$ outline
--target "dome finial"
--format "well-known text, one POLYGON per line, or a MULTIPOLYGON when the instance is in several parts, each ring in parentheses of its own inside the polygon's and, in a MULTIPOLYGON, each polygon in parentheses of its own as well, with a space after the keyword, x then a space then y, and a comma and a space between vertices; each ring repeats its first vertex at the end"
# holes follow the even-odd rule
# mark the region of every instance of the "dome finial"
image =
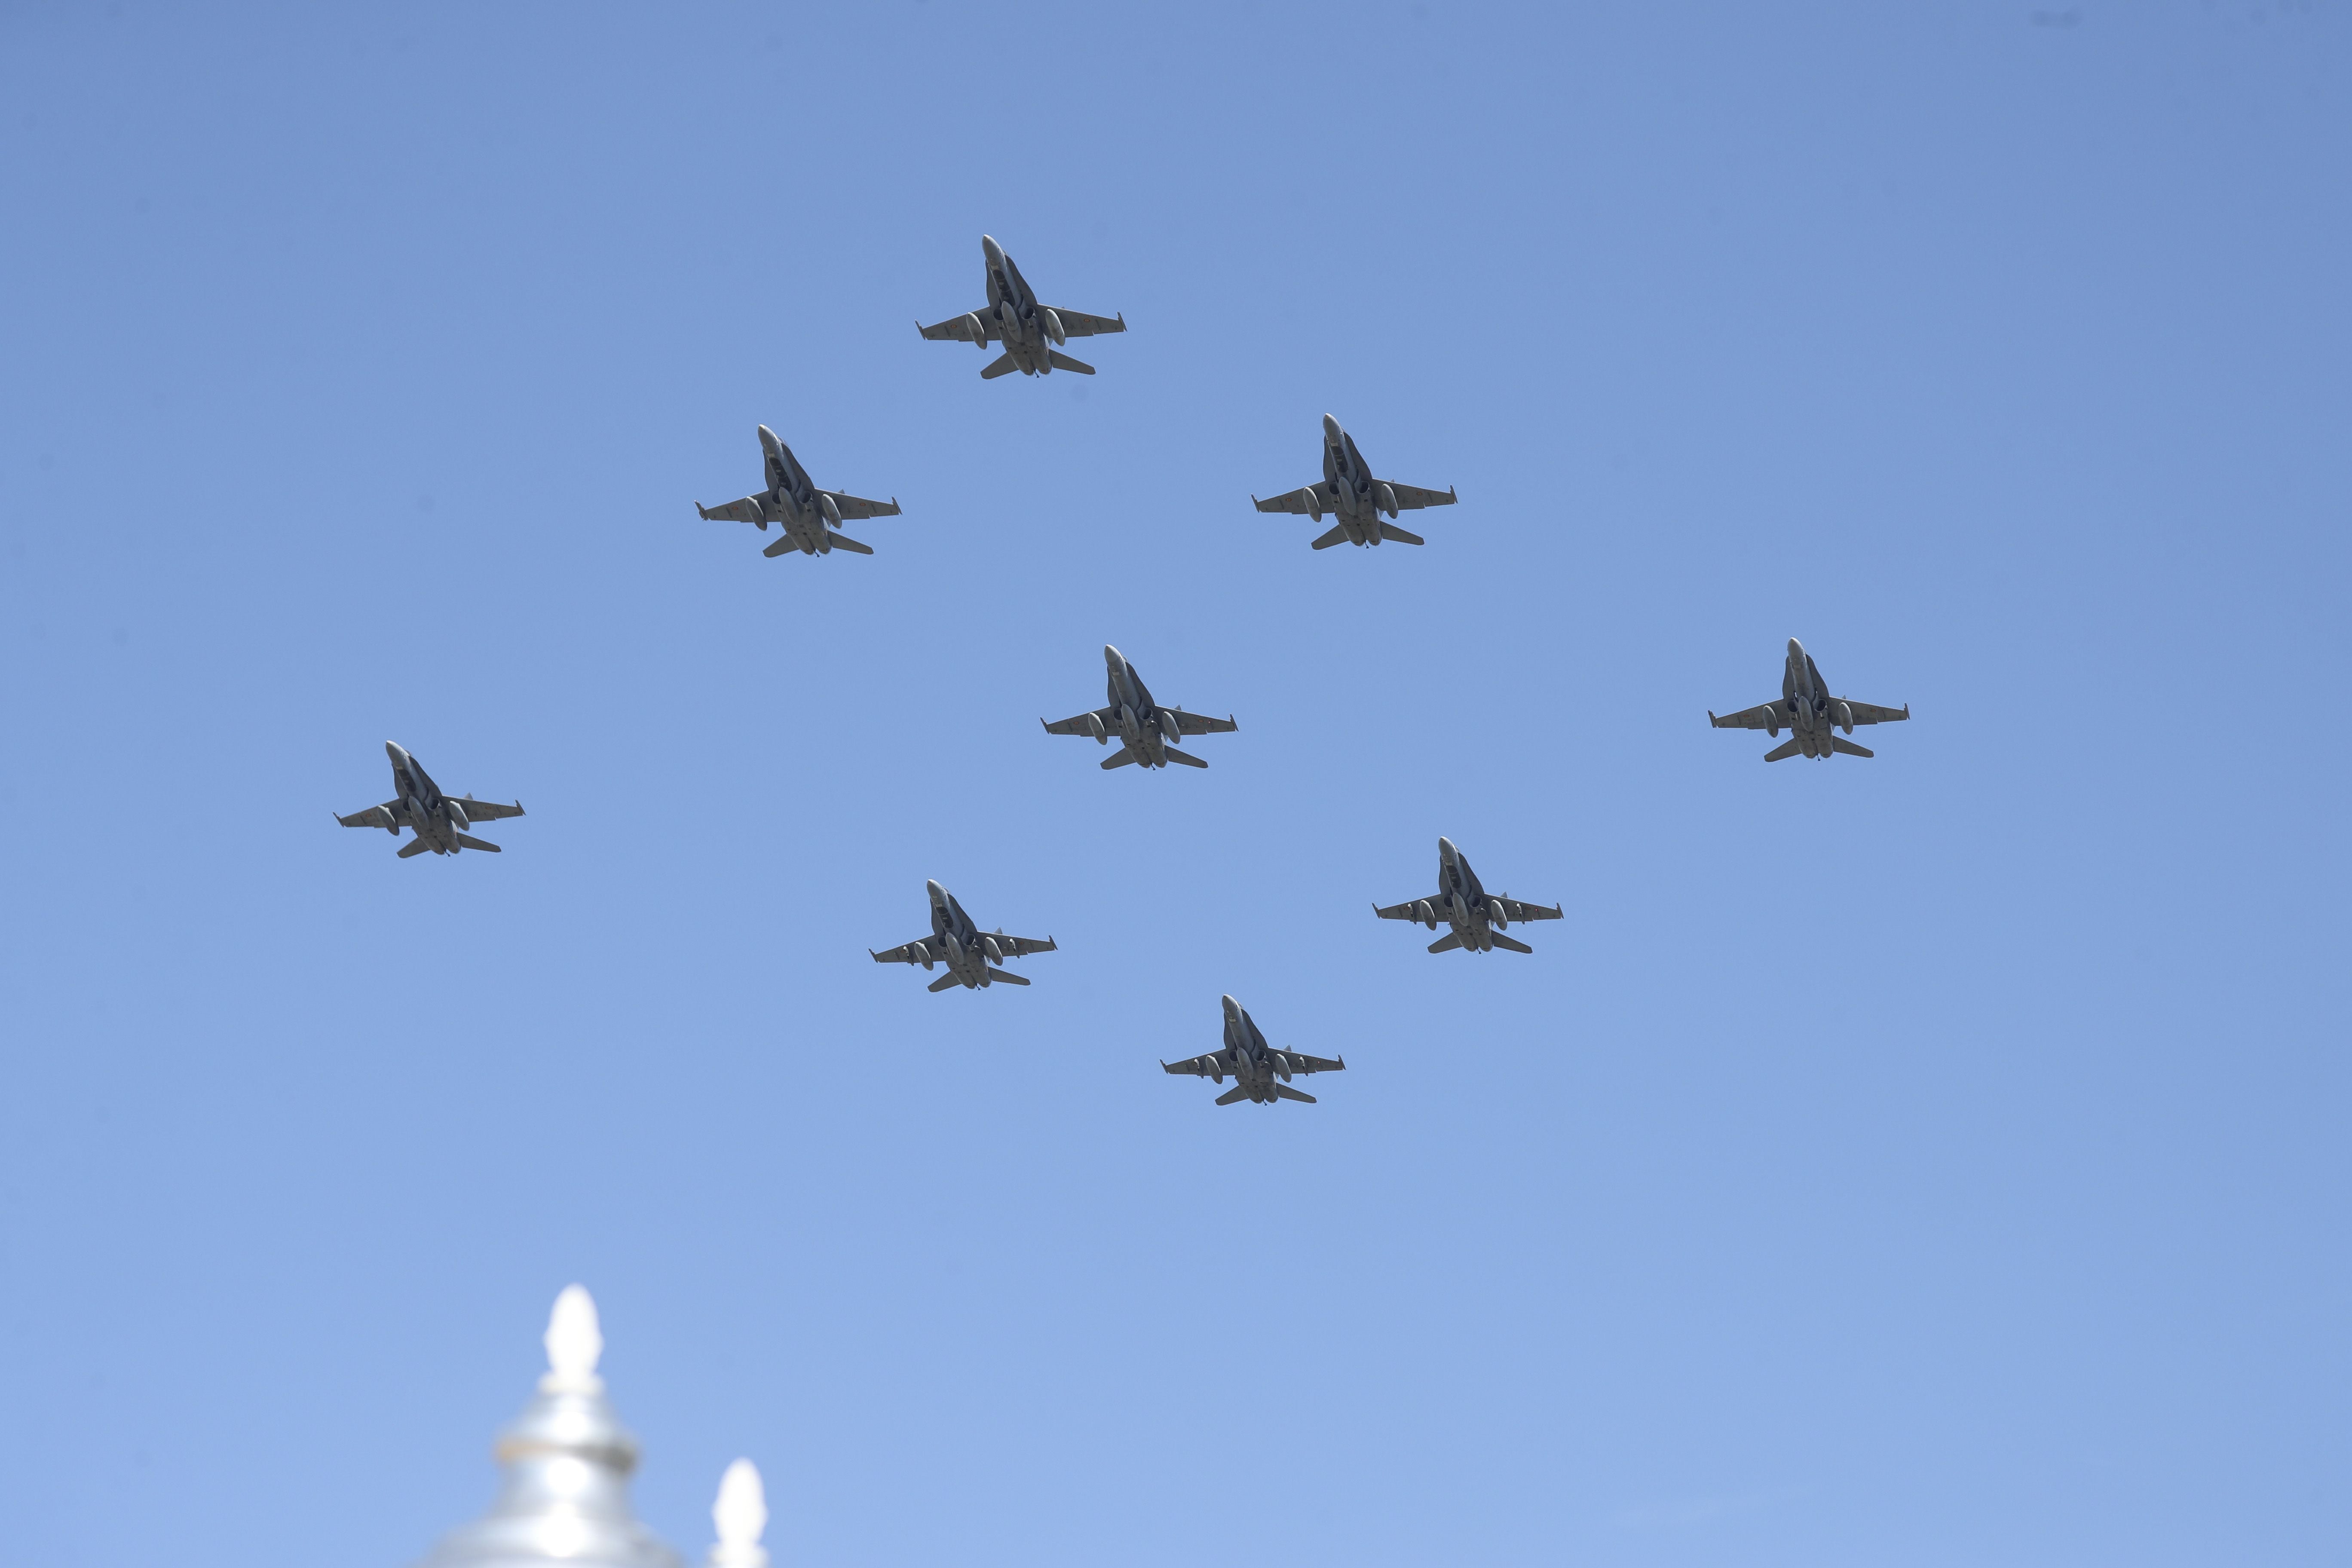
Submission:
POLYGON ((543 1340, 551 1369, 540 1383, 542 1392, 595 1393, 604 1386, 595 1371, 604 1344, 593 1299, 583 1287, 576 1283, 567 1286, 556 1299, 543 1340))
POLYGON ((710 1568, 766 1568, 770 1557, 760 1542, 769 1519, 761 1479, 756 1466, 747 1458, 737 1458, 724 1473, 711 1513, 719 1540, 709 1554, 710 1568))

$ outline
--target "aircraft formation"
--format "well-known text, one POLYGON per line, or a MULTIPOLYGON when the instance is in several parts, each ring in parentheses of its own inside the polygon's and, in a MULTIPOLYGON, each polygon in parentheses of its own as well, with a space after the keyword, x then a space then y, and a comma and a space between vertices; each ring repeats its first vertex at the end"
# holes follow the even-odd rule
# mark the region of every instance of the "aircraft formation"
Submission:
MULTIPOLYGON (((1123 312, 1108 318, 1042 303, 1013 260, 992 237, 982 236, 985 305, 919 330, 922 339, 1003 347, 979 374, 986 381, 1008 374, 1097 374, 1095 367, 1057 352, 1071 338, 1126 332, 1123 312)), ((1457 494, 1376 478, 1349 433, 1329 414, 1322 416, 1322 479, 1253 503, 1259 512, 1334 520, 1309 548, 1426 543, 1423 537, 1394 525, 1402 511, 1457 504, 1457 494)), ((900 515, 900 505, 816 488, 790 448, 764 424, 756 426, 763 460, 763 489, 712 508, 694 503, 698 517, 779 529, 762 555, 874 554, 872 547, 841 532, 844 524, 900 515)), ((1207 761, 1182 749, 1185 739, 1237 731, 1238 723, 1158 704, 1135 667, 1117 647, 1106 644, 1107 704, 1042 727, 1049 735, 1087 737, 1120 749, 1099 761, 1100 769, 1207 768, 1207 761)), ((1763 754, 1766 762, 1875 754, 1848 739, 1856 726, 1908 721, 1910 712, 1832 695, 1812 658, 1793 637, 1786 644, 1781 698, 1708 721, 1714 728, 1790 731, 1790 739, 1763 754)), ((1440 837, 1436 892, 1387 907, 1373 905, 1376 918, 1447 928, 1428 952, 1534 952, 1508 931, 1514 925, 1560 918, 1564 910, 1488 892, 1455 844, 1440 837)), ((1058 949, 1055 942, 982 931, 945 886, 926 882, 931 933, 870 954, 875 962, 941 969, 929 992, 1031 984, 1006 963, 1058 949)), ((501 849, 469 832, 481 823, 524 816, 523 807, 445 795, 408 751, 387 741, 394 798, 336 820, 344 826, 412 832, 397 858, 501 849)), ((1161 1066, 1166 1073, 1234 1082, 1214 1103, 1317 1101, 1291 1085, 1295 1077, 1346 1069, 1346 1061, 1271 1046, 1248 1012, 1229 994, 1222 997, 1223 1042, 1216 1051, 1161 1066)))

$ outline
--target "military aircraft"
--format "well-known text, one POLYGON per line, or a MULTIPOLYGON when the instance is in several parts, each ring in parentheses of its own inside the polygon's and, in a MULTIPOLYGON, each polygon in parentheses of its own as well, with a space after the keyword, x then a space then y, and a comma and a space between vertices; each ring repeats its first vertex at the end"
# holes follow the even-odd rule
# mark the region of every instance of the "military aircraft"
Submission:
POLYGON ((479 802, 471 795, 447 798, 414 758, 396 743, 386 742, 385 749, 391 763, 396 793, 395 799, 348 816, 336 816, 342 826, 383 828, 396 837, 404 826, 414 830, 415 839, 398 851, 398 858, 406 858, 428 850, 437 855, 456 854, 463 848, 499 853, 501 847, 469 836, 465 829, 478 823, 525 815, 519 802, 510 805, 479 802))
POLYGON ((1907 721, 1909 708, 1891 709, 1831 696, 1815 663, 1796 638, 1788 640, 1781 700, 1718 718, 1709 710, 1710 723, 1717 728, 1764 729, 1776 737, 1784 725, 1791 730, 1791 738, 1765 754, 1764 761, 1776 762, 1801 753, 1818 760, 1838 752, 1868 758, 1875 753, 1832 732, 1842 727, 1849 736, 1854 725, 1907 721))
POLYGON ((1210 1078, 1221 1084, 1228 1074, 1235 1079, 1235 1086, 1216 1099, 1215 1105, 1229 1105, 1244 1099, 1268 1105, 1284 1099, 1315 1104, 1316 1097, 1288 1086, 1294 1075, 1346 1069, 1344 1058, 1329 1059, 1273 1049, 1248 1014, 1231 995, 1223 996, 1223 1044, 1220 1050, 1176 1063, 1160 1062, 1166 1073, 1210 1078))
POLYGON ((1171 762, 1197 768, 1208 767, 1207 762, 1175 749, 1181 736, 1236 731, 1238 725, 1230 715, 1224 721, 1157 705, 1135 668, 1114 646, 1105 645, 1103 654, 1108 669, 1108 706, 1054 723, 1041 722, 1049 734, 1090 736, 1105 745, 1116 734, 1123 742, 1121 751, 1098 764, 1106 771, 1139 762, 1146 768, 1160 768, 1171 762))
POLYGON ((1450 839, 1442 837, 1438 839, 1440 888, 1434 896, 1385 908, 1374 907, 1378 919, 1414 921, 1434 931, 1440 917, 1450 922, 1451 933, 1428 945, 1432 953, 1458 949, 1484 952, 1499 947, 1528 954, 1534 950, 1502 931, 1512 922, 1562 918, 1560 906, 1547 908, 1486 891, 1478 877, 1450 839))
POLYGON ((880 952, 868 952, 877 963, 920 963, 927 971, 942 963, 948 971, 926 988, 934 994, 960 984, 967 988, 985 987, 996 982, 1026 986, 1030 980, 993 965, 1006 960, 1056 949, 1054 939, 1038 940, 1008 936, 1001 929, 992 933, 982 933, 951 894, 937 880, 929 880, 927 884, 933 934, 880 952))
POLYGON ((788 447, 762 424, 757 432, 764 455, 767 489, 710 509, 695 502, 699 517, 753 523, 764 532, 771 521, 782 523, 782 535, 761 552, 772 558, 796 549, 804 554, 825 554, 837 548, 863 555, 873 554, 872 548, 835 531, 845 521, 898 515, 901 510, 895 498, 886 503, 815 489, 788 447))
POLYGON ((1454 504, 1458 499, 1452 489, 1443 492, 1374 479, 1352 438, 1332 416, 1324 415, 1323 481, 1265 500, 1251 497, 1260 512, 1306 514, 1319 521, 1326 511, 1336 515, 1336 525, 1311 542, 1317 551, 1343 542, 1377 546, 1383 540, 1417 545, 1426 542, 1421 537, 1381 521, 1381 513, 1393 521, 1401 510, 1454 504))
POLYGON ((1122 314, 1110 319, 1040 304, 1018 268, 992 237, 982 235, 987 305, 928 328, 918 323, 920 335, 927 340, 972 342, 984 352, 992 341, 1003 342, 1005 351, 980 372, 982 379, 992 379, 1016 369, 1030 376, 1058 369, 1093 375, 1096 368, 1055 351, 1071 336, 1088 336, 1126 331, 1122 314))

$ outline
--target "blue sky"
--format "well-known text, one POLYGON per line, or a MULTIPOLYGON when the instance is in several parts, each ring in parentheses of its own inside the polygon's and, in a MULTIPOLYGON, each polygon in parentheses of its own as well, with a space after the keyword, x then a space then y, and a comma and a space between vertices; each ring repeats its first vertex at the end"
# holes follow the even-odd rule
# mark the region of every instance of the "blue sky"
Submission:
POLYGON ((647 1445, 640 1510, 690 1554, 727 1460, 761 1463, 788 1563, 2340 1563, 2348 1494, 2344 791, 2352 45, 2340 5, 988 9, 933 2, 857 8, 10 6, 0 17, 0 802, 15 828, 0 921, 0 1515, 27 1562, 403 1565, 488 1500, 488 1438, 529 1394, 548 1303, 575 1279, 602 1304, 614 1394, 647 1445), (980 356, 912 331, 978 302, 980 233, 1002 239, 1047 301, 1128 318, 1088 378, 979 383, 980 356), (1247 504, 1312 479, 1326 410, 1387 477, 1461 491, 1419 550, 1308 552, 1312 526, 1247 504), (761 560, 759 535, 691 511, 752 488, 763 421, 828 485, 903 500, 866 558, 761 560), (1034 725, 1098 702, 1108 640, 1168 700, 1240 719, 1202 773, 1115 773, 1034 725), (1792 634, 1844 693, 1915 710, 1866 763, 1759 764, 1769 742, 1704 720, 1771 696, 1792 634), (1369 907, 1427 891, 1441 832, 1508 892, 1565 905, 1531 956, 1437 957, 1369 907), (500 856, 412 862, 330 818, 384 798, 391 738, 453 789, 525 802, 500 856), (989 925, 1059 939, 1027 990, 937 995, 865 954, 921 932, 929 877, 989 925), (1223 1109, 1155 1064, 1212 1047, 1226 991, 1279 1043, 1349 1058, 1314 1107, 1223 1109))

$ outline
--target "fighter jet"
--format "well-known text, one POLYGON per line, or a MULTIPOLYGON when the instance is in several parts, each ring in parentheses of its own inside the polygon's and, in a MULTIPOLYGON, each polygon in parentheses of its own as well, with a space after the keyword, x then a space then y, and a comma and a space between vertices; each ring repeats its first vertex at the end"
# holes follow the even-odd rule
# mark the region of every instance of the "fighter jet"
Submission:
POLYGON ((1219 1051, 1176 1063, 1161 1062, 1166 1073, 1208 1077, 1222 1084, 1228 1074, 1235 1079, 1235 1086, 1216 1099, 1215 1105, 1229 1105, 1244 1099, 1268 1106, 1283 1099, 1316 1104, 1316 1097, 1288 1087, 1293 1075, 1346 1069, 1344 1058, 1329 1059, 1272 1049, 1248 1014, 1230 994, 1223 996, 1223 1044, 1219 1051))
POLYGON ((1559 904, 1548 909, 1486 891, 1477 875, 1448 837, 1438 839, 1440 888, 1434 896, 1386 908, 1374 907, 1378 919, 1415 921, 1433 931, 1442 917, 1452 928, 1449 934, 1428 945, 1432 954, 1456 949, 1484 952, 1499 947, 1528 954, 1534 950, 1502 931, 1512 922, 1562 918, 1559 904))
POLYGON ((1123 313, 1111 319, 1040 304, 1016 266, 992 238, 984 235, 982 239, 985 266, 986 306, 927 328, 918 323, 920 335, 927 340, 972 342, 984 352, 992 341, 1003 342, 1005 351, 981 372, 982 379, 992 379, 1017 369, 1026 375, 1048 374, 1056 369, 1093 375, 1096 368, 1055 351, 1053 345, 1066 343, 1067 337, 1125 332, 1123 313))
POLYGON ((835 531, 845 521, 898 515, 901 510, 895 499, 882 502, 815 489, 788 447, 764 424, 757 431, 764 455, 767 489, 710 509, 695 502, 699 517, 753 523, 764 531, 772 521, 782 523, 782 535, 761 552, 772 558, 795 549, 805 554, 825 554, 837 548, 863 555, 873 554, 872 548, 835 531))
POLYGON ((1030 980, 993 965, 1006 960, 1056 949, 1054 939, 1038 940, 1008 936, 1001 929, 992 933, 982 933, 951 894, 937 880, 926 883, 934 934, 881 952, 868 952, 877 963, 920 963, 928 972, 936 963, 945 963, 947 972, 927 987, 935 994, 959 984, 968 988, 985 987, 996 982, 1028 986, 1030 980))
POLYGON ((1135 668, 1114 646, 1105 645, 1103 654, 1108 669, 1108 706, 1054 723, 1041 722, 1049 734, 1090 736, 1105 745, 1115 733, 1123 742, 1121 751, 1098 764, 1106 771, 1139 762, 1145 768, 1160 768, 1171 762, 1205 769, 1207 762, 1172 748, 1180 743, 1181 735, 1234 731, 1238 725, 1230 715, 1224 721, 1157 705, 1135 668))
POLYGON ((501 847, 469 836, 464 829, 477 823, 525 815, 519 802, 508 805, 477 801, 471 795, 455 798, 445 796, 419 763, 398 744, 387 742, 384 746, 392 766, 396 798, 349 816, 337 816, 338 823, 348 827, 384 828, 397 837, 403 826, 411 828, 416 837, 396 853, 404 859, 428 850, 437 855, 454 855, 463 848, 499 853, 501 847))
POLYGON ((1251 497, 1260 512, 1306 514, 1319 521, 1326 511, 1335 514, 1336 525, 1312 542, 1312 549, 1320 550, 1343 542, 1376 546, 1384 540, 1417 545, 1426 542, 1421 537, 1381 521, 1381 513, 1393 521, 1401 510, 1454 504, 1457 499, 1452 488, 1443 492, 1374 479, 1354 441, 1332 416, 1324 415, 1323 482, 1265 500, 1251 497))
POLYGON ((1765 754, 1764 761, 1776 762, 1801 753, 1818 760, 1838 752, 1868 758, 1875 753, 1832 732, 1842 727, 1849 736, 1854 725, 1907 721, 1909 708, 1891 709, 1830 696, 1815 662, 1793 637, 1787 644, 1782 700, 1720 717, 1709 710, 1710 724, 1717 728, 1764 729, 1776 737, 1784 725, 1792 731, 1791 738, 1765 754))

